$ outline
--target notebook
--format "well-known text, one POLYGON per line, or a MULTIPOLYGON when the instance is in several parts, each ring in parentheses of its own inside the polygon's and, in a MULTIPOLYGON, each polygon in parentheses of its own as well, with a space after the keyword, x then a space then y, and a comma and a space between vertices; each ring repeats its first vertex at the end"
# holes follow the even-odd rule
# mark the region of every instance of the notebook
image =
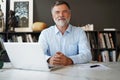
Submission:
POLYGON ((8 55, 11 62, 14 68, 20 69, 31 70, 36 70, 45 71, 49 71, 61 68, 63 66, 55 66, 49 67, 49 66, 46 60, 45 55, 39 43, 14 43, 16 42, 8 43, 10 42, 6 43, 8 42, 4 43, 6 42, 3 43, 8 55))

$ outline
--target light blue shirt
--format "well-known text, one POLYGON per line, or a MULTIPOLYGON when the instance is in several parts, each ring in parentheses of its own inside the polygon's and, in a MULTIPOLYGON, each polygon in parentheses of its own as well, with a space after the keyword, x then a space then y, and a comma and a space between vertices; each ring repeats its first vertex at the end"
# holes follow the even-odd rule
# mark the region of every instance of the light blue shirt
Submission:
POLYGON ((48 28, 43 30, 40 35, 39 37, 39 41, 38 41, 42 46, 47 57, 47 59, 54 55, 55 53, 59 51, 63 53, 68 57, 72 59, 74 64, 79 63, 85 63, 91 61, 92 58, 91 53, 89 42, 84 31, 79 27, 77 27, 70 25, 69 26, 63 36, 56 26, 55 24, 54 26, 52 26, 48 28))

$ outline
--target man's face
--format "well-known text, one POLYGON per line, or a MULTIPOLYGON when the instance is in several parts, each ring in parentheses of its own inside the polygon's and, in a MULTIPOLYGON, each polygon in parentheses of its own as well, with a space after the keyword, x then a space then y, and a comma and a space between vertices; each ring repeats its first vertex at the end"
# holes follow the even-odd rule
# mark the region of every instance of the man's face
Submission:
POLYGON ((68 25, 69 22, 71 17, 71 13, 68 7, 64 4, 56 6, 54 6, 52 10, 52 15, 53 19, 57 26, 63 27, 67 25, 68 25))

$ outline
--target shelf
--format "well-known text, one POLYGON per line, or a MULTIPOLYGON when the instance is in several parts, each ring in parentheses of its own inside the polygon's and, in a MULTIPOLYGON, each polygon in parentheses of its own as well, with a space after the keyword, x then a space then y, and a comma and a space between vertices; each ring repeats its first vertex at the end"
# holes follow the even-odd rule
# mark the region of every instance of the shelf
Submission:
MULTIPOLYGON (((117 62, 117 58, 120 53, 120 31, 85 31, 87 36, 90 43, 92 55, 94 61, 105 62, 103 59, 103 52, 108 52, 106 53, 110 56, 108 56, 110 59, 110 63, 112 60, 110 55, 113 51, 114 52, 116 57, 115 56, 117 62), (105 38, 106 33, 108 35, 108 39, 110 39, 109 33, 110 35, 111 33, 111 38, 113 41, 114 47, 109 47, 111 45, 111 41, 108 47, 108 45, 106 41, 105 43, 105 38), (105 47, 104 48, 102 44, 101 46, 102 43, 100 37, 101 39, 100 35, 102 34, 104 42, 105 47)), ((21 39, 22 37, 23 41, 23 42, 27 42, 28 41, 26 36, 28 36, 28 35, 32 37, 33 40, 33 35, 36 43, 38 40, 38 38, 40 34, 40 32, 0 32, 0 35, 2 35, 5 42, 12 41, 12 42, 17 41, 14 39, 18 38, 21 39)))
POLYGON ((93 58, 94 61, 105 62, 110 61, 111 62, 115 61, 113 62, 117 61, 117 57, 120 52, 120 31, 86 31, 86 34, 90 43, 91 49, 92 54, 93 58), (105 60, 104 57, 105 56, 110 57, 108 59, 110 60, 105 60), (110 56, 113 55, 115 56, 110 56))

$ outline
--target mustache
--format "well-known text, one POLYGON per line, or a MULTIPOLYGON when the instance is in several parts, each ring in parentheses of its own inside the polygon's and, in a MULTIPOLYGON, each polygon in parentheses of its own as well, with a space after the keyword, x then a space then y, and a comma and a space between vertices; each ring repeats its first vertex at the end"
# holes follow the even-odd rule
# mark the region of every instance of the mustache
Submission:
POLYGON ((66 18, 64 17, 58 17, 57 20, 66 20, 66 18))

